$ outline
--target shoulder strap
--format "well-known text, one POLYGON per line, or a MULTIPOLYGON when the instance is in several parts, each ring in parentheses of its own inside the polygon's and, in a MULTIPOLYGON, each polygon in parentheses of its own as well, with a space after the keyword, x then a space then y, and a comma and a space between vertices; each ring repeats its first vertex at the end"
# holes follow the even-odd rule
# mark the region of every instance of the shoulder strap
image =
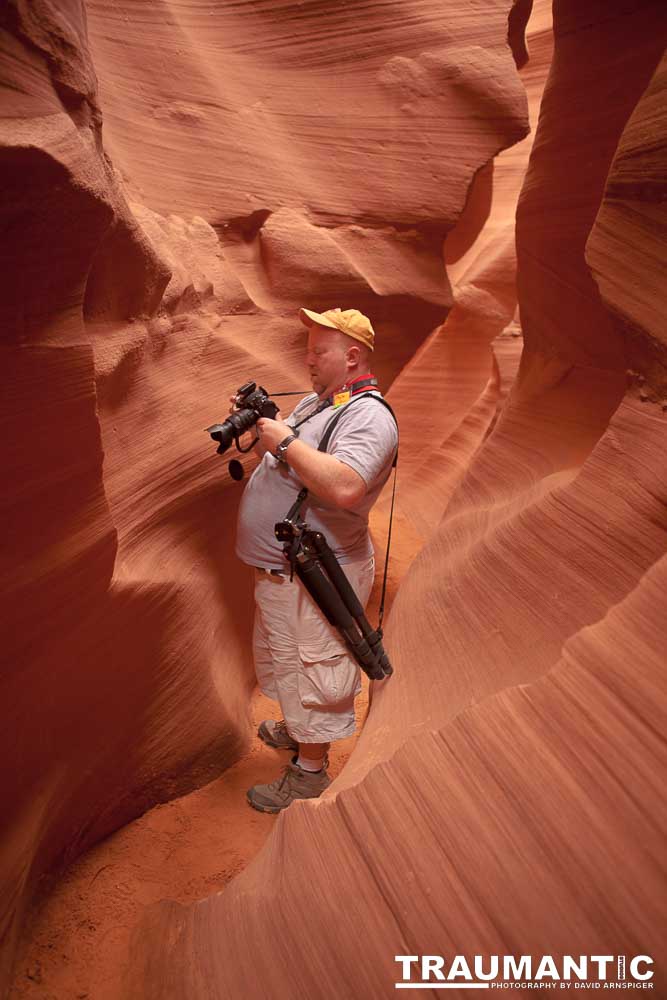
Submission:
MULTIPOLYGON (((381 635, 381 630, 383 619, 390 547, 391 539, 396 482, 396 472, 398 453, 398 447, 391 466, 394 470, 394 477, 389 525, 380 605, 378 630, 381 635)), ((334 429, 340 419, 355 400, 350 400, 350 402, 332 417, 326 426, 323 436, 318 446, 318 450, 325 452, 334 429)), ((384 405, 392 415, 398 431, 398 422, 393 410, 390 405, 384 398, 369 392, 358 395, 355 399, 361 399, 367 397, 373 398, 384 405)))
MULTIPOLYGON (((378 401, 390 411, 398 429, 398 421, 390 405, 383 397, 367 392, 358 395, 332 417, 327 424, 323 435, 318 447, 319 451, 326 452, 331 437, 338 422, 352 404, 357 400, 365 398, 372 398, 378 401)), ((391 466, 395 468, 397 463, 398 448, 391 466)))

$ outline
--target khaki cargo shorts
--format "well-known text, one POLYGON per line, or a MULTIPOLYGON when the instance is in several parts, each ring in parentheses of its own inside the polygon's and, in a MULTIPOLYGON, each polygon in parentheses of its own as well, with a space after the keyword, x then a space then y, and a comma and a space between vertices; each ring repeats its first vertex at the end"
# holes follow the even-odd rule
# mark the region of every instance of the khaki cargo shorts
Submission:
MULTIPOLYGON (((289 732, 295 740, 305 743, 321 743, 346 738, 355 732, 354 699, 361 689, 360 669, 337 631, 332 627, 296 576, 290 583, 289 576, 274 576, 255 569, 255 615, 253 635, 253 649, 257 679, 262 692, 280 704, 289 732)), ((375 570, 374 557, 358 562, 346 563, 342 567, 361 603, 365 608, 372 588, 375 570)))

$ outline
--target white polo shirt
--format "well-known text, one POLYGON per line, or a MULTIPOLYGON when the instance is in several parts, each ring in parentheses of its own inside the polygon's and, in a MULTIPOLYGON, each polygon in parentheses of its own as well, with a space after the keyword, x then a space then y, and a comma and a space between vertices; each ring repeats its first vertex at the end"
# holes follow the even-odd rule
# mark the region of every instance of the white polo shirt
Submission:
MULTIPOLYGON (((354 469, 367 483, 367 492, 354 507, 347 509, 338 508, 309 492, 300 514, 311 529, 322 531, 341 564, 362 560, 374 553, 368 530, 368 514, 390 474, 398 443, 397 426, 389 410, 371 397, 355 400, 354 396, 345 406, 328 443, 327 452, 354 469)), ((268 569, 285 569, 289 566, 274 532, 275 523, 284 519, 303 485, 293 470, 267 452, 247 483, 239 509, 237 528, 236 554, 245 564, 268 569)), ((338 411, 330 407, 305 422, 298 430, 299 440, 317 449, 328 423, 338 411)), ((320 401, 316 393, 305 397, 284 421, 292 427, 317 409, 320 401)), ((382 396, 378 391, 372 390, 373 396, 382 396)))

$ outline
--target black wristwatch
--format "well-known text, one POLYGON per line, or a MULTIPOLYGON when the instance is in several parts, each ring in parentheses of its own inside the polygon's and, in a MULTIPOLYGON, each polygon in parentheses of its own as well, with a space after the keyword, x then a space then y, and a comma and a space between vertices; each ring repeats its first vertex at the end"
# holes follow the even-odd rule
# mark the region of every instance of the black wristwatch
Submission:
POLYGON ((291 434, 281 441, 276 448, 274 457, 281 462, 287 464, 286 451, 291 442, 297 439, 297 434, 291 434))

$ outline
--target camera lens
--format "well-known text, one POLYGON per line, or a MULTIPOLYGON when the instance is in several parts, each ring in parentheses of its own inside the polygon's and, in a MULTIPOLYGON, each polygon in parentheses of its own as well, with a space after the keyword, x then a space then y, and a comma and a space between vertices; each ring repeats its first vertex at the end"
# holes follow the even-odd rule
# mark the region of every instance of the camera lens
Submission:
POLYGON ((207 430, 213 440, 220 443, 216 453, 221 454, 228 449, 234 439, 234 427, 229 419, 222 424, 215 425, 207 430))

